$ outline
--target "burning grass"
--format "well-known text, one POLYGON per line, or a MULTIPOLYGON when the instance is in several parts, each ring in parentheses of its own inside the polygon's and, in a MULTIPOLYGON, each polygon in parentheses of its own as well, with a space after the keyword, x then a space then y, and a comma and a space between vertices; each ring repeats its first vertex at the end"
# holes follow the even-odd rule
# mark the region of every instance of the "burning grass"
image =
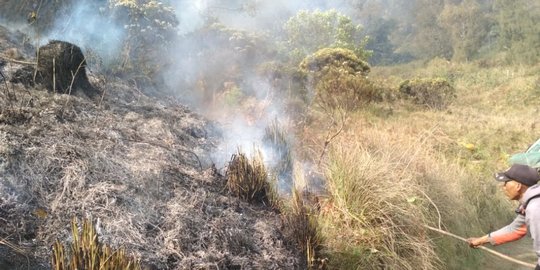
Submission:
MULTIPOLYGON (((106 87, 110 90, 100 107, 86 99, 74 96, 58 95, 32 89, 23 92, 19 85, 12 85, 21 95, 8 113, 9 101, 0 90, 0 94, 0 118, 0 214, 0 238, 17 246, 29 246, 27 255, 30 259, 30 269, 36 269, 50 257, 48 249, 56 239, 70 238, 66 231, 57 229, 70 221, 70 216, 92 216, 101 220, 100 239, 113 246, 121 246, 141 259, 141 265, 152 269, 182 269, 186 265, 206 269, 217 266, 221 269, 240 267, 260 269, 294 269, 299 257, 296 251, 284 244, 283 236, 277 230, 280 220, 277 214, 230 197, 223 190, 221 176, 201 168, 193 152, 203 159, 217 139, 205 120, 178 104, 158 101, 141 95, 120 81, 108 81, 106 87), (24 121, 20 120, 12 112, 24 112, 24 121)), ((0 265, 11 265, 5 269, 13 269, 26 264, 26 258, 21 256, 15 261, 12 250, 0 245, 0 265)))

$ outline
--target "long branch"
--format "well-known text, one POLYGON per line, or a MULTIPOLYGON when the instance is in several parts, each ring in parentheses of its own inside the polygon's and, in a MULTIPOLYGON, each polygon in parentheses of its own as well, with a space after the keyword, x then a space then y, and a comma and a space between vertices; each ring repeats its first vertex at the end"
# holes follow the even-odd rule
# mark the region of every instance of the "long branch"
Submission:
POLYGON ((11 62, 19 64, 30 65, 37 65, 37 63, 36 62, 32 62, 22 61, 11 58, 4 55, 0 54, 0 58, 5 60, 11 62))
MULTIPOLYGON (((478 248, 488 252, 503 259, 507 260, 520 265, 533 269, 537 266, 535 264, 527 263, 508 256, 488 248, 483 246, 478 246, 478 248)), ((464 238, 459 236, 443 230, 439 229, 426 225, 423 226, 431 230, 460 240, 465 242, 469 242, 464 238)))

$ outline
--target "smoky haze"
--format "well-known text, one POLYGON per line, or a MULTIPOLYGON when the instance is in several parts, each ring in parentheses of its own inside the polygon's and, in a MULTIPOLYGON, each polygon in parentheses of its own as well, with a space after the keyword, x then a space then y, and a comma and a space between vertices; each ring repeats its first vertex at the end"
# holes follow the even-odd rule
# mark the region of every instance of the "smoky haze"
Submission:
MULTIPOLYGON (((176 17, 175 38, 165 38, 153 29, 138 26, 147 22, 123 20, 119 5, 120 1, 75 1, 68 11, 54 20, 54 25, 45 35, 36 35, 42 44, 52 39, 64 40, 79 45, 88 54, 97 54, 106 65, 118 60, 135 34, 151 36, 140 43, 131 41, 131 47, 142 45, 152 48, 161 67, 155 77, 159 77, 170 94, 187 104, 194 110, 223 124, 223 143, 212 159, 219 166, 225 165, 237 149, 250 153, 256 148, 260 148, 268 164, 277 164, 275 151, 263 145, 264 130, 275 120, 287 132, 295 123, 291 119, 297 115, 288 115, 281 86, 273 84, 264 72, 260 72, 259 65, 264 62, 279 62, 279 50, 285 50, 286 37, 283 28, 286 21, 301 10, 322 11, 333 9, 347 16, 358 5, 346 0, 332 1, 288 1, 284 0, 270 1, 179 0, 166 2, 147 1, 155 7, 171 6, 176 17), (241 98, 246 101, 237 102, 241 98)), ((353 18, 354 24, 361 24, 360 20, 353 18)), ((302 33, 306 35, 315 35, 318 33, 302 33)), ((289 137, 292 144, 295 138, 289 137)), ((88 64, 93 65, 91 57, 88 64)), ((279 184, 287 189, 286 184, 279 184)))
MULTIPOLYGON (((218 120, 223 125, 224 139, 213 157, 215 163, 219 165, 226 164, 232 154, 240 149, 249 155, 253 154, 254 149, 260 149, 269 168, 275 166, 280 162, 280 154, 269 145, 262 143, 266 128, 275 120, 289 134, 293 123, 285 108, 284 97, 279 95, 285 89, 275 89, 270 80, 258 72, 258 64, 263 62, 277 60, 267 56, 274 54, 266 47, 278 47, 285 42, 283 24, 300 10, 326 10, 331 9, 346 10, 350 7, 343 1, 269 1, 173 1, 180 23, 179 27, 180 39, 169 58, 173 60, 172 68, 164 72, 164 80, 170 89, 180 96, 194 108, 211 118, 218 120), (204 35, 205 31, 211 31, 213 21, 218 28, 236 32, 222 39, 218 33, 204 35), (231 106, 234 91, 239 91, 249 97, 247 102, 231 106)), ((289 192, 291 183, 290 175, 278 175, 280 192, 289 192)), ((294 138, 289 137, 290 144, 294 144, 294 138)))

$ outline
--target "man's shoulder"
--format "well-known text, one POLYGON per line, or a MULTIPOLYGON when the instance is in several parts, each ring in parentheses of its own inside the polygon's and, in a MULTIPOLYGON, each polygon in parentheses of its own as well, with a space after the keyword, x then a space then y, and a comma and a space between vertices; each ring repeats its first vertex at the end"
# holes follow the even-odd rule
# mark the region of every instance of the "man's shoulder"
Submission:
POLYGON ((535 185, 528 188, 524 195, 524 204, 527 208, 529 206, 527 205, 533 201, 539 201, 534 199, 540 197, 540 185, 538 184, 535 185))
POLYGON ((527 218, 531 218, 534 217, 534 219, 539 220, 540 220, 540 196, 532 198, 531 199, 528 203, 526 208, 525 209, 525 214, 527 218))

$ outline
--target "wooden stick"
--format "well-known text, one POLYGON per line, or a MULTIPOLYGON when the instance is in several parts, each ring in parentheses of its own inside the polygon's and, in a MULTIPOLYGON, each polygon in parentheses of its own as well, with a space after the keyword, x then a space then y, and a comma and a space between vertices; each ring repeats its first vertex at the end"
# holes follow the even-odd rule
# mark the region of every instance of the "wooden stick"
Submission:
POLYGON ((35 62, 20 61, 20 60, 13 59, 4 55, 0 54, 0 58, 5 60, 11 62, 19 64, 30 65, 37 65, 37 63, 35 62))
MULTIPOLYGON (((478 246, 477 248, 484 250, 494 255, 504 259, 520 265, 533 269, 537 266, 535 264, 527 263, 513 258, 493 250, 483 246, 478 246)), ((423 225, 427 228, 431 230, 460 240, 465 242, 469 242, 464 238, 459 236, 443 230, 439 229, 427 225, 423 225)))

